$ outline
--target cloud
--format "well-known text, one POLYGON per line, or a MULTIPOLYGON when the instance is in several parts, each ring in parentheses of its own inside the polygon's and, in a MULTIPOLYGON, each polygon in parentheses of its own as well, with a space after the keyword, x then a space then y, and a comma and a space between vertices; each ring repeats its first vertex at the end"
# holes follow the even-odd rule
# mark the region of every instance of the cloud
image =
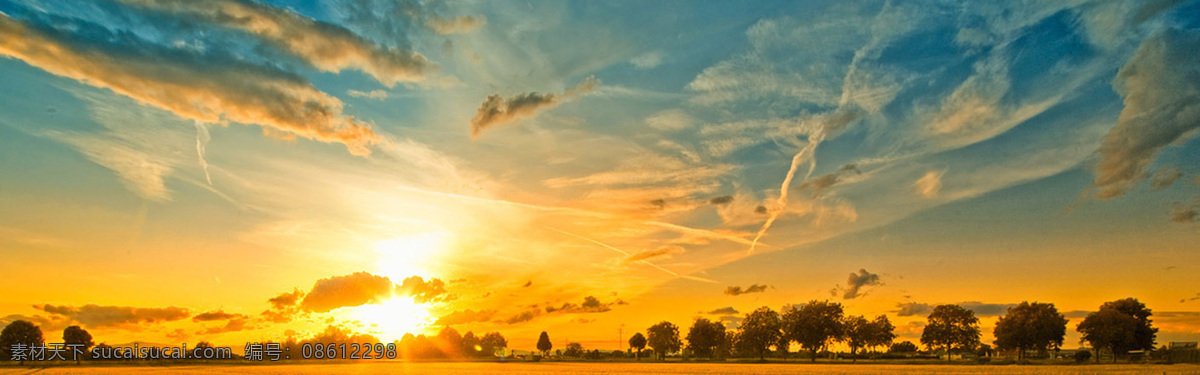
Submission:
POLYGON ((435 300, 447 298, 447 292, 445 288, 445 284, 442 280, 434 278, 426 281, 420 276, 412 276, 404 279, 396 289, 397 294, 409 296, 413 297, 414 301, 418 303, 425 303, 435 300))
POLYGON ((212 335, 230 332, 240 331, 252 328, 248 326, 248 319, 243 316, 229 320, 225 325, 221 326, 210 327, 197 331, 196 334, 201 335, 212 335))
POLYGON ((26 321, 34 324, 45 332, 50 331, 58 331, 64 329, 73 323, 69 318, 58 315, 51 315, 48 317, 37 315, 29 316, 17 314, 13 314, 4 317, 0 317, 0 330, 15 321, 20 320, 26 321))
POLYGON ((843 299, 852 299, 866 295, 866 292, 860 293, 861 289, 865 287, 878 286, 883 285, 878 274, 874 274, 869 272, 864 269, 860 269, 857 273, 850 273, 847 282, 847 286, 843 288, 838 287, 833 289, 834 294, 841 292, 843 299))
POLYGON ((540 314, 540 310, 535 309, 533 310, 528 310, 518 314, 512 316, 502 321, 506 324, 515 324, 530 321, 540 314))
POLYGON ((601 82, 594 77, 589 76, 573 88, 559 94, 539 94, 535 92, 525 93, 506 98, 499 95, 489 95, 477 111, 477 113, 470 121, 473 136, 477 136, 487 128, 534 116, 540 110, 552 108, 564 101, 592 91, 601 82))
POLYGON ((207 123, 235 122, 261 125, 266 129, 325 142, 345 144, 352 153, 360 155, 370 154, 369 146, 380 141, 368 124, 342 114, 343 102, 316 89, 301 77, 272 67, 255 65, 217 51, 201 51, 163 47, 125 33, 117 33, 97 25, 77 20, 57 20, 54 27, 23 22, 0 13, 0 55, 18 59, 56 75, 73 79, 95 87, 106 88, 144 104, 169 111, 182 118, 207 123))
POLYGON ((1107 134, 1098 150, 1099 160, 1095 167, 1095 196, 1100 199, 1110 199, 1121 195, 1134 184, 1148 177, 1146 170, 1159 152, 1168 146, 1192 137, 1200 127, 1200 71, 1194 67, 1200 66, 1200 55, 1193 52, 1200 49, 1200 31, 1186 31, 1166 30, 1144 41, 1133 56, 1119 71, 1113 85, 1124 98, 1124 107, 1115 125, 1107 134))
POLYGON ((705 314, 714 315, 732 315, 739 314, 739 311, 731 306, 725 307, 716 309, 711 311, 705 312, 705 314))
POLYGON ((302 310, 312 312, 327 312, 337 308, 355 306, 371 303, 377 303, 391 296, 395 288, 394 283, 386 277, 374 275, 366 272, 358 272, 349 275, 332 277, 318 280, 308 294, 304 296, 299 305, 302 310))
POLYGON ((485 322, 491 319, 496 314, 496 310, 481 310, 477 311, 468 309, 468 310, 455 311, 440 317, 435 321, 434 325, 445 326, 478 322, 485 322))
POLYGON ((1185 205, 1176 203, 1172 211, 1171 216, 1172 221, 1178 223, 1190 223, 1196 221, 1199 216, 1200 218, 1200 204, 1195 204, 1185 205))
POLYGON ((626 263, 645 260, 660 259, 667 259, 683 253, 686 251, 680 246, 674 245, 665 245, 654 249, 649 249, 636 253, 630 255, 623 260, 626 263))
POLYGON ((1183 303, 1187 302, 1200 300, 1200 293, 1196 293, 1195 296, 1187 298, 1180 299, 1179 303, 1183 303))
POLYGON ((899 317, 916 316, 923 316, 932 311, 933 306, 929 304, 913 302, 897 303, 898 310, 894 311, 899 317))
POLYGON ((122 306, 103 306, 90 304, 78 307, 72 306, 57 306, 47 304, 33 307, 51 314, 63 316, 90 328, 131 326, 145 323, 152 324, 181 320, 187 318, 190 314, 187 308, 177 307, 147 308, 122 306))
POLYGON ((800 186, 801 189, 808 188, 812 189, 814 197, 818 196, 825 189, 834 186, 843 180, 845 175, 852 173, 859 174, 862 172, 853 164, 847 164, 840 168, 836 171, 807 181, 800 186))
POLYGON ((914 182, 914 186, 918 195, 931 199, 937 197, 942 187, 942 177, 945 171, 927 171, 921 178, 914 182))
POLYGON ((714 197, 709 200, 709 203, 715 205, 722 205, 727 204, 733 201, 733 196, 726 195, 722 196, 714 197))
POLYGON ((274 307, 272 308, 281 310, 293 307, 297 304, 304 295, 304 294, 300 289, 296 288, 291 292, 282 293, 267 300, 274 307))
POLYGON ((1156 191, 1164 189, 1172 185, 1176 180, 1182 176, 1182 174, 1179 169, 1173 166, 1166 166, 1157 170, 1152 179, 1151 182, 1152 189, 1156 191))
POLYGON ((367 98, 375 100, 384 100, 388 98, 388 94, 386 91, 377 89, 367 92, 356 90, 348 90, 347 94, 353 97, 363 98, 367 98))
POLYGON ((631 58, 629 63, 640 69, 650 69, 659 66, 663 62, 665 55, 660 51, 653 51, 631 58))
POLYGON ((587 296, 581 304, 565 303, 558 307, 548 306, 544 309, 548 313, 600 313, 610 311, 613 305, 622 305, 627 303, 620 300, 608 303, 603 303, 593 296, 587 296))
POLYGON ((192 317, 192 322, 199 322, 223 320, 229 320, 237 318, 245 318, 245 315, 241 314, 236 314, 224 312, 223 310, 217 310, 215 311, 206 312, 198 314, 192 317))
POLYGON ((652 128, 664 131, 678 131, 692 126, 697 121, 683 111, 676 109, 672 109, 659 112, 646 118, 645 123, 652 128))
MULTIPOLYGON (((978 316, 1000 316, 1005 314, 1010 307, 1016 306, 1016 304, 1006 304, 984 303, 977 301, 967 301, 957 303, 959 306, 972 311, 978 316)), ((923 316, 933 311, 934 305, 914 302, 897 303, 898 310, 894 311, 897 315, 902 317, 909 316, 923 316)))
MULTIPOLYGON (((436 67, 419 53, 403 48, 386 47, 369 41, 345 28, 334 24, 314 20, 288 10, 257 2, 234 0, 219 0, 200 2, 185 0, 121 0, 125 2, 159 10, 190 21, 217 25, 250 33, 272 46, 296 56, 308 64, 323 71, 336 73, 346 69, 357 69, 390 87, 399 82, 409 82, 423 80, 428 72, 436 67)), ((454 27, 456 20, 443 20, 448 31, 454 27)))
POLYGON ((487 18, 483 16, 471 16, 461 15, 451 18, 431 17, 426 24, 431 29, 439 34, 446 35, 471 33, 487 24, 487 18))
POLYGON ((724 290, 724 294, 734 296, 745 294, 754 293, 764 292, 768 287, 767 285, 753 284, 744 289, 739 286, 729 286, 724 290))

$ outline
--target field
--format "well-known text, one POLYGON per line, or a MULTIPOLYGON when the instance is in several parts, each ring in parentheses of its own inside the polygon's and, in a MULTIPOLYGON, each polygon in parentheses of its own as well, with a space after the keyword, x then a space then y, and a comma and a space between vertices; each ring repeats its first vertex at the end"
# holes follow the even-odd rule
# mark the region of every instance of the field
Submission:
POLYGON ((585 374, 863 374, 940 374, 944 373, 963 374, 1200 374, 1200 365, 1189 364, 1163 365, 1136 365, 1132 364, 1069 366, 1042 366, 916 365, 854 364, 723 364, 685 363, 495 363, 473 362, 437 362, 427 363, 382 362, 376 363, 294 364, 266 365, 197 365, 175 366, 116 366, 10 367, 0 368, 0 374, 140 374, 161 373, 184 374, 233 373, 250 374, 427 374, 431 375, 450 374, 456 375, 497 374, 551 374, 562 375, 585 374))

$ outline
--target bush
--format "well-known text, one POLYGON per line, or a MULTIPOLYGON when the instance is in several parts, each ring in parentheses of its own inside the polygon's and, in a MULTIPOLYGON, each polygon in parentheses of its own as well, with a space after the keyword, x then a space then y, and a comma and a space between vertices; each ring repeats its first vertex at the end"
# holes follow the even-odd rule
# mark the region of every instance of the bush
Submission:
POLYGON ((1074 355, 1074 359, 1076 363, 1084 363, 1091 359, 1092 355, 1091 351, 1082 350, 1078 350, 1074 355))

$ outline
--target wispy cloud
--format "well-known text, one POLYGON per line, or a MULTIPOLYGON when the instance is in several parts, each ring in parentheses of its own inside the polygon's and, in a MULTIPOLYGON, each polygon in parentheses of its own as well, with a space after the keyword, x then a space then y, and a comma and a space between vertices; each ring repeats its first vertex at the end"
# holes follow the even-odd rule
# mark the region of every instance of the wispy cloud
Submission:
POLYGON ((470 121, 473 136, 477 136, 486 129, 494 126, 511 122, 536 115, 539 111, 555 107, 565 100, 569 100, 590 92, 601 82, 593 77, 588 77, 574 87, 560 94, 540 94, 535 92, 523 93, 507 98, 500 95, 489 95, 478 109, 476 114, 470 121))

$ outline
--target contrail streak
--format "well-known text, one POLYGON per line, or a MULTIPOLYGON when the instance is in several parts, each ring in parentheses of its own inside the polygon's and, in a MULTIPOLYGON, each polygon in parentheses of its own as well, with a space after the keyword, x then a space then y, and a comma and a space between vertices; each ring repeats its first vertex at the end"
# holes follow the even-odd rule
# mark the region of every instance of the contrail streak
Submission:
MULTIPOLYGON (((592 243, 616 252, 628 257, 632 255, 631 253, 597 240, 573 233, 547 226, 544 226, 544 228, 566 235, 592 243)), ((719 283, 715 281, 692 276, 681 275, 673 271, 667 269, 645 260, 639 260, 639 262, 657 269, 673 276, 693 280, 711 283, 719 283)))

